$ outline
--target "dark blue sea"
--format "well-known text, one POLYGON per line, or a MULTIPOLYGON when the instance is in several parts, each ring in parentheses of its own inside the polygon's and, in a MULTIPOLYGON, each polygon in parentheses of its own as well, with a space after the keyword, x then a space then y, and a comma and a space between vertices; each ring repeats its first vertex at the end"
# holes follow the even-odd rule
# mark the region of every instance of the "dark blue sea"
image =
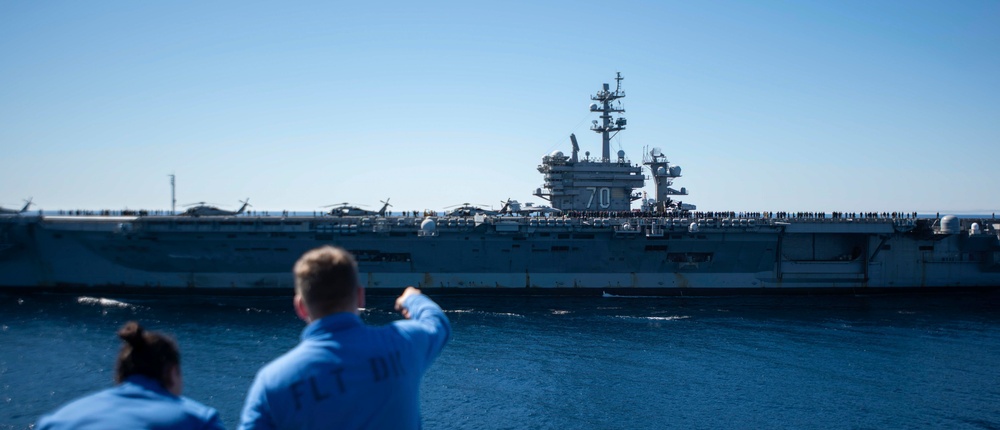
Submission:
MULTIPOLYGON (((958 296, 725 297, 721 298, 491 297, 433 296, 447 311, 453 325, 453 338, 424 380, 422 390, 423 427, 431 429, 606 429, 717 428, 864 429, 905 428, 1000 429, 1000 300, 995 296, 958 296)), ((149 328, 174 334, 181 347, 186 395, 218 409, 227 427, 235 427, 246 391, 257 368, 296 344, 303 324, 293 315, 290 298, 84 296, 74 295, 7 295, 0 295, 0 429, 29 429, 39 416, 72 399, 112 385, 113 362, 120 344, 113 333, 127 320, 138 320, 149 328)), ((384 324, 398 317, 391 310, 393 296, 371 297, 363 316, 370 324, 384 324)))

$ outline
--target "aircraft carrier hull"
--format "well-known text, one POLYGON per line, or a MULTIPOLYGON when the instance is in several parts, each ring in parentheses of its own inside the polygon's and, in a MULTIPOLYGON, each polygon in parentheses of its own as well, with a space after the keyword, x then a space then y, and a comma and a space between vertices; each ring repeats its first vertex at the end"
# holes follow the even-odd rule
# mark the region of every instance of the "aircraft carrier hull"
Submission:
POLYGON ((395 290, 405 286, 473 293, 661 295, 706 295, 734 293, 861 292, 931 290, 990 289, 1000 286, 1000 240, 992 220, 952 220, 945 230, 937 219, 744 219, 637 217, 621 218, 472 216, 468 217, 208 217, 70 217, 6 216, 0 219, 0 288, 37 291, 124 290, 158 293, 191 292, 248 294, 287 291, 292 287, 291 266, 304 251, 326 244, 348 248, 358 259, 362 281, 370 291, 395 290))

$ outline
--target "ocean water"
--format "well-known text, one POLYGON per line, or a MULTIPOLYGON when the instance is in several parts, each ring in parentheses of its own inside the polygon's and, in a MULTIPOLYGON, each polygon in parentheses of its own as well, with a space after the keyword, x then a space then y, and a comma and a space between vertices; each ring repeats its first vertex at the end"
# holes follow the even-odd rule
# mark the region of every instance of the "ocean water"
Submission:
MULTIPOLYGON (((425 429, 526 429, 605 428, 609 429, 828 428, 916 428, 981 429, 1000 428, 1000 300, 994 295, 960 296, 640 298, 576 297, 433 297, 446 309, 453 325, 453 339, 423 381, 421 402, 425 429)), ((126 320, 138 320, 148 328, 173 333, 181 346, 186 395, 218 409, 228 429, 236 426, 244 395, 257 368, 296 344, 303 324, 293 315, 290 298, 178 297, 86 297, 75 295, 0 295, 0 429, 28 429, 39 416, 72 399, 111 385, 115 355, 120 345, 114 333, 126 320)), ((371 324, 383 324, 397 317, 391 310, 393 297, 371 297, 363 318, 371 324)))

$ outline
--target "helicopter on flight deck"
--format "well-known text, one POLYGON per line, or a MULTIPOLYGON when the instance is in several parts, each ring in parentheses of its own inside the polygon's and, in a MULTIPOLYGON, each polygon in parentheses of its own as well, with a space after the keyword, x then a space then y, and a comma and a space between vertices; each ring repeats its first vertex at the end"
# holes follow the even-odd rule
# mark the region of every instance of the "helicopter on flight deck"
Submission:
POLYGON ((248 203, 249 197, 245 200, 239 201, 244 204, 236 211, 227 211, 214 206, 209 205, 204 202, 193 203, 185 206, 190 206, 187 210, 180 214, 182 216, 190 216, 194 217, 205 216, 234 216, 243 213, 248 206, 252 206, 248 203))
POLYGON ((387 208, 392 206, 389 202, 390 198, 380 202, 384 204, 379 211, 373 211, 367 210, 356 206, 352 206, 347 202, 324 206, 321 207, 325 208, 333 208, 327 213, 332 216, 376 216, 385 217, 387 213, 387 208))
POLYGON ((25 204, 20 210, 12 209, 8 209, 0 207, 0 214, 8 215, 9 214, 19 214, 27 212, 28 208, 33 204, 31 198, 25 200, 25 204))

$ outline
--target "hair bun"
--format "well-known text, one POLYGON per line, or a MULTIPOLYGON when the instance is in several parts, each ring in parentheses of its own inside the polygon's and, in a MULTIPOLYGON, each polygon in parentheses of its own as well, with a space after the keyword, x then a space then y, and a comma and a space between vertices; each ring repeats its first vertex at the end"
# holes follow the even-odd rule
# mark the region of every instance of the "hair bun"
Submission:
POLYGON ((118 336, 134 348, 145 346, 146 343, 144 335, 144 329, 135 321, 129 321, 117 332, 118 336))

